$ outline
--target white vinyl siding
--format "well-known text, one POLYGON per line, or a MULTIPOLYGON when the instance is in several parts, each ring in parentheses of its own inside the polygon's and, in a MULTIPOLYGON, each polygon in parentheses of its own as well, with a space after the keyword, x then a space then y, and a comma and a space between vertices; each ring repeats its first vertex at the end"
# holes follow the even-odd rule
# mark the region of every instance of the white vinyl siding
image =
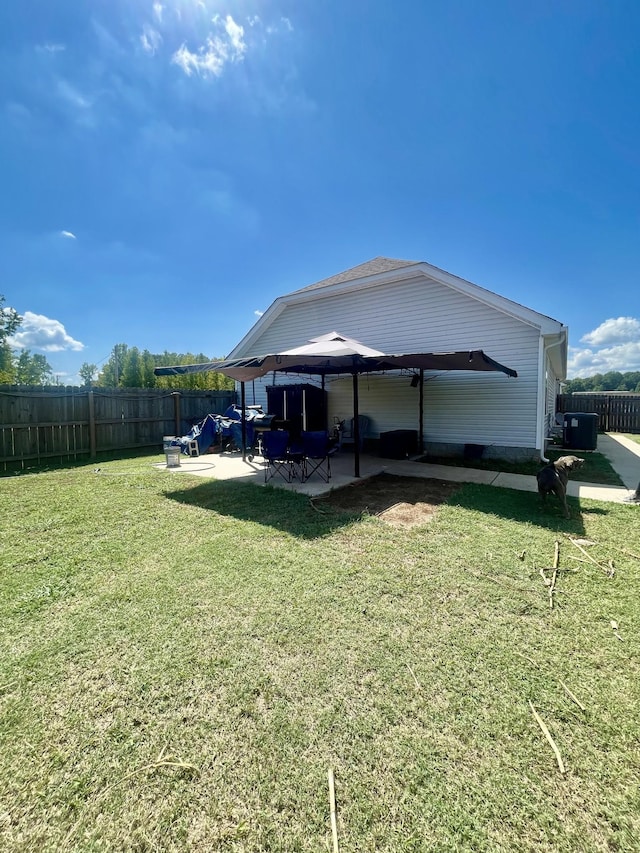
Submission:
MULTIPOLYGON (((234 356, 265 354, 299 346, 311 338, 335 330, 389 354, 483 349, 486 354, 518 372, 516 380, 501 373, 456 371, 424 375, 424 441, 479 444, 534 448, 536 444, 539 344, 540 329, 439 282, 422 277, 352 290, 328 296, 316 293, 286 307, 251 345, 251 352, 236 350, 234 356)), ((372 419, 372 436, 393 428, 419 429, 419 389, 410 387, 410 375, 384 374, 359 376, 359 411, 372 419)), ((352 377, 327 378, 329 425, 334 417, 352 416, 352 377)), ((256 402, 267 405, 263 385, 274 382, 271 375, 255 383, 256 402)), ((320 383, 317 377, 277 375, 276 384, 291 381, 320 383)), ((247 383, 247 402, 253 402, 253 385, 247 383)))

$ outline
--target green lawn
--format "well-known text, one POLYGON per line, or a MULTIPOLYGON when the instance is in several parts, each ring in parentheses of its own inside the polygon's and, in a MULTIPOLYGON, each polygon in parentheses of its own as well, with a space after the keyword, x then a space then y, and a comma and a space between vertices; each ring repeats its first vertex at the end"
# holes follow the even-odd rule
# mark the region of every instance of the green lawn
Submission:
POLYGON ((638 507, 571 500, 573 518, 566 521, 552 505, 541 511, 535 494, 471 485, 462 487, 427 526, 398 530, 375 518, 320 512, 305 497, 275 489, 198 479, 151 467, 157 456, 0 479, 0 849, 10 851, 324 851, 331 849, 327 771, 334 768, 340 851, 631 851, 640 849, 640 528, 638 507), (560 567, 552 609, 539 569, 550 579, 556 539, 560 542, 560 567), (528 703, 545 722, 567 768, 564 774, 528 703), (601 564, 596 567, 565 534, 596 543, 581 546, 601 564))
MULTIPOLYGON (((534 476, 540 469, 542 463, 538 461, 522 462, 518 463, 497 459, 472 459, 426 456, 420 461, 436 464, 454 465, 464 467, 534 476)), ((572 472, 571 477, 573 481, 619 486, 624 486, 623 481, 613 468, 605 455, 596 451, 576 452, 585 461, 582 467, 572 472)), ((559 447, 550 446, 547 450, 547 457, 551 462, 570 452, 559 447)))

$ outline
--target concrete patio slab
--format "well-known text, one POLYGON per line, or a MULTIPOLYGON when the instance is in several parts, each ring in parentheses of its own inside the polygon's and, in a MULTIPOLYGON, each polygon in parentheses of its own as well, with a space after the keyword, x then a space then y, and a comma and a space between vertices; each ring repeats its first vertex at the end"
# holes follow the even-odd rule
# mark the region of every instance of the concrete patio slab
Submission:
MULTIPOLYGON (((296 480, 288 484, 283 478, 271 479, 268 484, 310 496, 319 496, 332 490, 360 482, 364 479, 386 472, 393 475, 437 479, 447 482, 473 483, 533 492, 538 492, 535 476, 530 476, 454 466, 423 463, 415 460, 392 460, 366 454, 360 456, 360 479, 353 476, 353 456, 349 453, 340 453, 331 459, 332 478, 328 484, 316 476, 302 483, 296 480)), ((640 480, 640 445, 619 435, 606 434, 598 436, 598 450, 606 456, 625 484, 625 487, 569 481, 568 494, 574 497, 621 503, 628 499, 630 489, 634 491, 640 480)), ((168 468, 164 462, 154 465, 173 474, 186 473, 201 477, 252 483, 264 486, 264 465, 261 456, 243 461, 240 453, 222 453, 192 457, 180 456, 180 467, 168 468)))

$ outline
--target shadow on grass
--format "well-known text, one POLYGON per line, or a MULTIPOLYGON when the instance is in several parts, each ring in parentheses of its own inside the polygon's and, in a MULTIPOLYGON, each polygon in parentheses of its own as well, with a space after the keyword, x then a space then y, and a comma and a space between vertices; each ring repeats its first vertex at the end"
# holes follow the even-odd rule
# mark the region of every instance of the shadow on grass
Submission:
POLYGON ((567 501, 571 515, 570 519, 565 519, 559 503, 551 495, 543 505, 537 493, 483 485, 467 484, 448 500, 449 506, 458 506, 465 509, 490 514, 501 518, 538 526, 549 530, 579 535, 585 535, 585 527, 582 514, 597 515, 608 515, 609 511, 606 507, 598 506, 583 508, 580 499, 569 497, 567 501))
MULTIPOLYGON (((306 496, 278 489, 228 481, 207 481, 195 486, 167 491, 166 496, 176 502, 197 507, 240 520, 274 528, 300 538, 311 539, 321 538, 366 516, 378 515, 400 503, 416 505, 428 500, 432 508, 442 504, 491 515, 498 518, 576 535, 585 535, 585 530, 579 498, 568 498, 572 518, 565 520, 560 506, 550 499, 542 506, 536 493, 475 484, 444 484, 448 489, 438 496, 428 490, 428 481, 417 478, 396 478, 408 482, 397 486, 391 483, 382 500, 379 479, 374 477, 371 481, 334 491, 328 499, 312 501, 306 496), (375 488, 375 501, 370 491, 375 488), (410 479, 415 485, 409 487, 410 479)), ((607 515, 608 509, 600 505, 584 510, 590 514, 607 515)))
POLYGON ((273 487, 227 481, 208 480, 196 486, 175 489, 165 492, 166 497, 179 503, 197 507, 240 520, 275 528, 300 538, 313 539, 324 537, 357 519, 358 514, 316 508, 308 496, 273 487))

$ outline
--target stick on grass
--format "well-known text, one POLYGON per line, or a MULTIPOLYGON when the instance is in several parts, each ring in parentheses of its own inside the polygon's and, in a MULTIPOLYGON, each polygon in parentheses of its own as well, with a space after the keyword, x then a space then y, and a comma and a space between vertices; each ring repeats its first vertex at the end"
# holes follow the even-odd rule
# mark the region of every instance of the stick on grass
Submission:
POLYGON ((559 750, 546 725, 537 712, 531 701, 529 699, 529 704, 535 719, 542 731, 552 748, 556 757, 559 770, 563 774, 566 772, 562 757, 559 750))
POLYGON ((336 813, 335 786, 334 773, 333 768, 329 768, 328 773, 329 795, 331 828, 332 832, 333 848, 334 853, 339 853, 339 849, 337 827, 336 813))
POLYGON ((585 707, 578 699, 563 681, 559 681, 561 685, 567 694, 577 705, 582 711, 586 711, 585 707))
POLYGON ((421 692, 422 688, 416 677, 414 672, 410 665, 407 662, 406 665, 410 673, 413 678, 417 690, 421 692))
POLYGON ((549 605, 552 610, 554 605, 554 600, 553 596, 557 578, 559 562, 559 552, 560 544, 558 540, 555 541, 555 547, 553 569, 553 573, 549 590, 549 605))

